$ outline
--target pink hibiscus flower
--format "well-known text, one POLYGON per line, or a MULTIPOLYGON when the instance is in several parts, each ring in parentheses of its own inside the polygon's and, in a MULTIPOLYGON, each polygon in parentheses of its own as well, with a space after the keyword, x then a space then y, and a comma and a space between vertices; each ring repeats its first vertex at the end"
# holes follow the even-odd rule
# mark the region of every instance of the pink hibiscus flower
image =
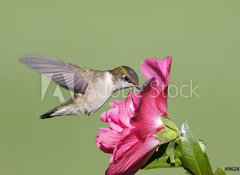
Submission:
POLYGON ((142 91, 138 94, 137 94, 131 90, 124 101, 115 100, 110 103, 111 109, 101 114, 100 118, 104 122, 108 122, 109 128, 99 128, 99 134, 96 138, 96 144, 103 152, 112 154, 110 158, 110 164, 105 174, 108 175, 133 175, 141 168, 142 168, 154 153, 160 144, 161 140, 154 136, 154 135, 165 128, 161 120, 161 117, 167 117, 167 90, 169 82, 169 76, 172 57, 168 57, 161 60, 154 58, 144 60, 141 65, 141 70, 143 74, 148 80, 143 87, 142 91))

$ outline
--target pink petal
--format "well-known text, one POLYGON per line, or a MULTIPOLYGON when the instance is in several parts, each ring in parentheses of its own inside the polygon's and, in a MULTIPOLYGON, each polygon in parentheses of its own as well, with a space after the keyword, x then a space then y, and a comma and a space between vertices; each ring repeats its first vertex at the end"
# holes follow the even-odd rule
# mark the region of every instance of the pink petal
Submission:
POLYGON ((140 138, 139 138, 137 133, 133 132, 132 133, 128 135, 118 144, 113 153, 113 161, 115 161, 119 159, 124 153, 138 142, 140 141, 144 141, 140 138))
POLYGON ((120 105, 119 106, 119 118, 122 123, 127 127, 131 128, 132 126, 130 122, 131 118, 135 116, 135 112, 138 108, 141 100, 139 95, 137 95, 134 91, 130 90, 124 104, 120 105))
POLYGON ((160 141, 154 137, 149 137, 143 142, 139 141, 125 152, 122 155, 118 160, 112 162, 109 166, 106 172, 106 175, 133 175, 141 168, 142 168, 152 155, 155 151, 157 146, 159 145, 160 141))
POLYGON ((108 122, 108 123, 110 127, 111 128, 119 132, 123 132, 123 128, 131 128, 132 126, 130 122, 131 118, 135 116, 135 111, 137 110, 141 100, 140 96, 135 93, 134 91, 130 90, 130 91, 125 101, 126 102, 124 102, 117 100, 113 100, 109 105, 113 107, 107 111, 103 112, 100 116, 100 119, 104 122, 108 122))
POLYGON ((114 100, 109 103, 110 106, 113 107, 120 106, 118 105, 125 103, 123 101, 114 99, 114 100))
MULTIPOLYGON (((153 79, 151 83, 150 82, 151 90, 150 92, 149 90, 149 96, 147 97, 151 98, 151 96, 154 100, 154 102, 152 103, 156 104, 157 107, 156 108, 160 114, 161 116, 165 116, 169 115, 167 113, 167 108, 168 92, 168 86, 162 85, 158 85, 158 83, 153 79)), ((144 92, 143 93, 144 95, 144 92)))
POLYGON ((116 120, 118 119, 118 116, 119 110, 118 110, 120 105, 124 104, 124 102, 119 100, 116 100, 116 99, 112 101, 109 104, 112 108, 104 112, 100 115, 100 119, 104 122, 107 122, 109 117, 116 120))
POLYGON ((141 65, 141 69, 142 73, 147 79, 151 79, 151 78, 155 77, 159 84, 169 85, 169 77, 171 64, 172 58, 173 57, 169 56, 164 59, 160 60, 156 58, 152 58, 142 61, 141 65))
POLYGON ((147 85, 143 87, 143 91, 141 92, 142 98, 141 105, 135 117, 132 122, 134 126, 138 129, 143 138, 147 136, 150 136, 156 133, 164 128, 164 124, 163 126, 161 119, 161 116, 166 115, 167 111, 167 93, 165 93, 165 88, 158 86, 154 79, 153 78, 147 85))
POLYGON ((109 131, 112 131, 108 128, 99 128, 99 135, 97 136, 96 137, 96 144, 100 150, 101 150, 106 153, 113 153, 113 147, 112 147, 106 148, 108 147, 103 146, 102 142, 102 138, 101 138, 98 136, 103 134, 109 131))
POLYGON ((130 133, 130 129, 126 129, 122 131, 124 132, 118 132, 115 130, 114 130, 107 128, 100 128, 99 130, 99 134, 96 138, 96 143, 99 148, 100 149, 104 152, 109 153, 113 153, 114 148, 130 133))
POLYGON ((117 120, 119 111, 118 109, 120 109, 118 107, 114 107, 104 112, 100 115, 100 119, 104 122, 107 122, 109 118, 111 118, 117 120))
POLYGON ((130 91, 127 98, 126 99, 126 103, 127 105, 131 105, 131 106, 130 110, 133 112, 135 112, 138 108, 140 104, 141 98, 141 96, 132 90, 130 90, 130 91))
MULTIPOLYGON (((100 116, 100 119, 104 122, 108 122, 110 128, 111 128, 119 132, 122 132, 123 130, 124 125, 120 122, 119 117, 119 106, 116 106, 112 108, 107 111, 103 112, 100 116)), ((121 103, 120 105, 122 105, 121 103)))

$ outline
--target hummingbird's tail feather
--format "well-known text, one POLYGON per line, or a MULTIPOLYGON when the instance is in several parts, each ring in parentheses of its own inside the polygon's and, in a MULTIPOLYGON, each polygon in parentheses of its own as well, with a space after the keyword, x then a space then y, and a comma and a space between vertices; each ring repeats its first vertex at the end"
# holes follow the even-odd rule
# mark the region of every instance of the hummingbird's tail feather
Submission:
POLYGON ((73 99, 69 99, 69 100, 63 103, 56 107, 45 113, 40 116, 41 119, 46 119, 51 118, 57 116, 72 115, 76 115, 80 114, 80 112, 79 107, 75 104, 73 99))

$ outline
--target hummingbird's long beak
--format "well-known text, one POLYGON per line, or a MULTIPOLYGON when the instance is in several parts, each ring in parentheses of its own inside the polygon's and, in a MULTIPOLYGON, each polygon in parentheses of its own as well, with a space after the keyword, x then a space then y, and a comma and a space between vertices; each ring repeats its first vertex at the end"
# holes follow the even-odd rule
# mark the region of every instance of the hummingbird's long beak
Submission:
POLYGON ((142 86, 140 85, 136 85, 135 87, 139 90, 141 91, 142 90, 142 86))

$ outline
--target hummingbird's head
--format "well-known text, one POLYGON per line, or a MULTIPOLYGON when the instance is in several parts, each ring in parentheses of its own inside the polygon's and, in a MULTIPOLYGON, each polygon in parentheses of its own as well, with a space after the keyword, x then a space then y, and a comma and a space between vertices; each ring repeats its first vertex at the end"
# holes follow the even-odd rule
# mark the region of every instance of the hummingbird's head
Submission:
POLYGON ((127 66, 121 66, 109 71, 113 74, 116 86, 117 86, 119 90, 121 88, 125 88, 129 87, 134 86, 138 89, 141 90, 141 85, 140 87, 138 77, 135 71, 131 68, 127 66))

